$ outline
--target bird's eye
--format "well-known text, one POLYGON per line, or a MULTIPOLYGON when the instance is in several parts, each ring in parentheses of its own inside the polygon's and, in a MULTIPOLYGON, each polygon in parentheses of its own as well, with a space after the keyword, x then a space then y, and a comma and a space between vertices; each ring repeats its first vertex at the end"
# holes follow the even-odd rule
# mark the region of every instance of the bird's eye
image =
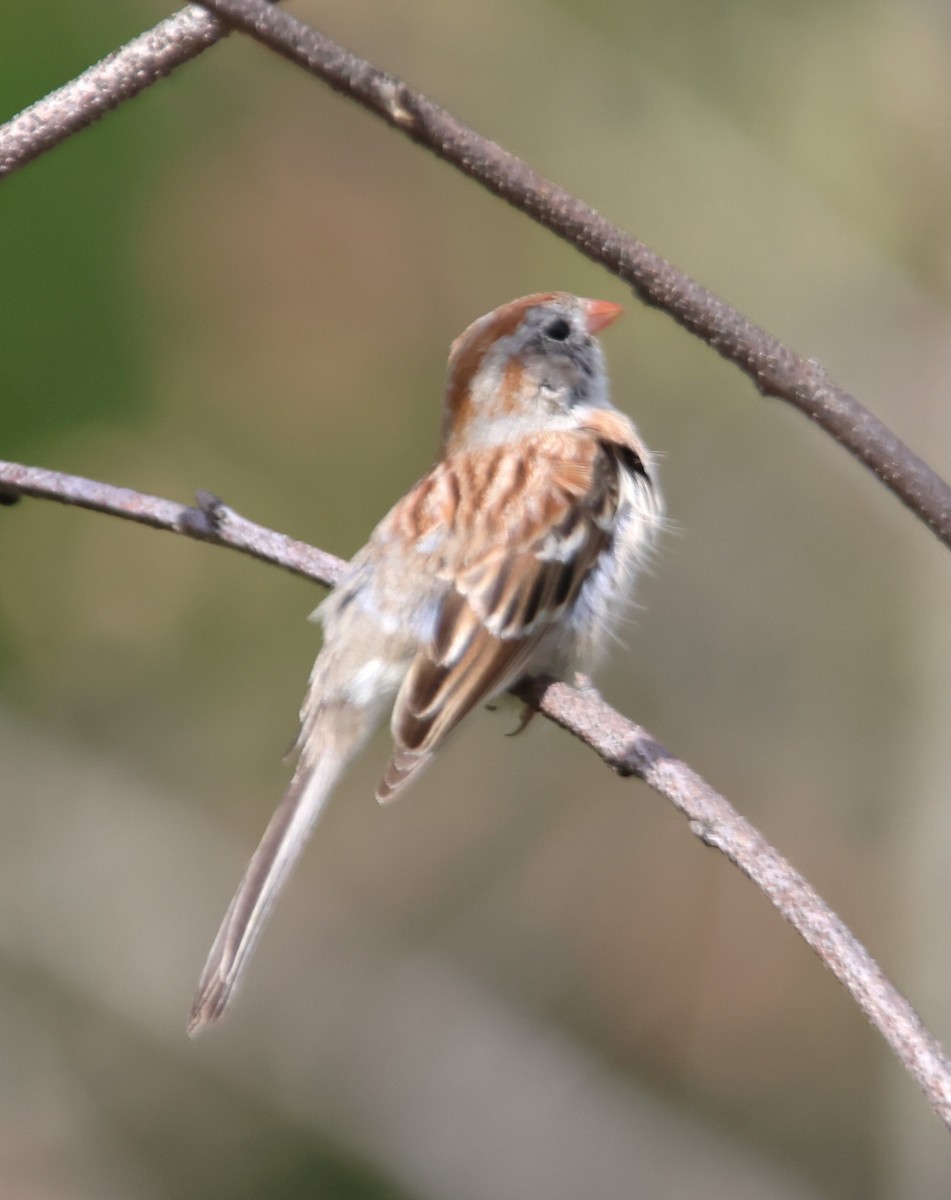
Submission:
POLYGON ((544 327, 543 333, 549 338, 556 341, 565 341, 569 337, 571 330, 569 323, 564 318, 557 318, 544 327))

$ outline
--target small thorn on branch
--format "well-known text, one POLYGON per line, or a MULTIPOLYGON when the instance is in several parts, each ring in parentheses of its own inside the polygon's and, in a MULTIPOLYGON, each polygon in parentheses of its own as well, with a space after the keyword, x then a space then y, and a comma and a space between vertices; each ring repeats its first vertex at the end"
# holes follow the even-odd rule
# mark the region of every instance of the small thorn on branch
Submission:
POLYGON ((196 493, 196 504, 183 510, 178 519, 177 526, 180 531, 191 536, 203 538, 214 538, 219 535, 229 510, 222 500, 213 493, 204 489, 199 489, 196 493))
POLYGON ((706 845, 713 848, 720 848, 720 842, 716 834, 716 828, 714 822, 707 820, 696 819, 688 822, 691 832, 706 845))
POLYGON ((410 106, 411 95, 409 89, 402 81, 381 73, 377 83, 378 94, 386 112, 395 124, 404 129, 410 129, 416 122, 416 115, 410 106))

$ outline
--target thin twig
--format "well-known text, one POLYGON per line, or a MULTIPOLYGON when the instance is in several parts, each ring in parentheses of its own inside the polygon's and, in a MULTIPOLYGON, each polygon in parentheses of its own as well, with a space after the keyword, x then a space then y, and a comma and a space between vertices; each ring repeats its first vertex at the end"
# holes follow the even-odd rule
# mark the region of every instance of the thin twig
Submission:
POLYGON ((647 731, 611 709, 593 688, 572 689, 567 684, 533 679, 520 687, 517 694, 555 723, 578 737, 621 775, 635 775, 668 800, 688 820, 691 831, 706 844, 720 850, 760 889, 849 992, 925 1093, 939 1118, 951 1129, 951 1063, 910 1004, 893 985, 871 955, 805 879, 726 800, 684 762, 676 758, 647 731))
POLYGON ((0 128, 0 178, 13 172, 44 152, 97 120, 122 102, 135 96, 230 33, 231 27, 199 5, 190 4, 95 64, 78 77, 27 108, 0 128))
POLYGON ((424 147, 473 178, 625 281, 643 301, 664 311, 747 374, 761 393, 790 402, 806 414, 876 474, 947 546, 951 547, 951 487, 853 396, 834 383, 820 363, 802 357, 610 221, 396 77, 370 64, 284 11, 270 7, 266 0, 204 0, 206 7, 351 98, 424 147))
MULTIPOLYGON (((644 729, 610 708, 588 683, 578 688, 548 680, 530 680, 516 693, 548 718, 578 737, 618 774, 637 776, 674 805, 688 820, 692 833, 727 856, 768 898, 846 988, 925 1093, 939 1118, 951 1129, 951 1064, 906 999, 898 992, 866 950, 812 888, 727 801, 688 766, 673 756, 644 729)), ((127 489, 43 469, 0 461, 0 490, 76 505, 239 550, 330 586, 337 582, 346 564, 338 558, 245 520, 209 493, 199 492, 197 506, 189 507, 127 489)))
POLYGON ((246 520, 207 491, 198 492, 195 506, 186 506, 133 490, 44 469, 0 460, 0 493, 9 498, 20 495, 52 500, 100 512, 240 551, 330 587, 337 582, 345 564, 335 556, 246 520))

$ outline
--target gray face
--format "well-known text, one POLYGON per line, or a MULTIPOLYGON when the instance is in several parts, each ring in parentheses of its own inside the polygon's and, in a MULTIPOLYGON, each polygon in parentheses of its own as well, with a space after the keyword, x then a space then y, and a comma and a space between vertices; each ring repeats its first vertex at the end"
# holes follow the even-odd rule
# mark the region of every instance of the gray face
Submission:
POLYGON ((603 368, 603 358, 599 344, 587 330, 585 314, 580 307, 558 301, 538 306, 528 311, 513 340, 520 343, 520 357, 530 379, 542 395, 550 397, 554 405, 570 406, 602 402, 596 393, 603 368))
POLYGON ((469 446, 497 445, 541 431, 572 428, 577 407, 610 408, 601 347, 589 330, 591 319, 589 304, 563 292, 529 297, 497 309, 472 324, 453 345, 446 395, 444 447, 457 422, 469 446))

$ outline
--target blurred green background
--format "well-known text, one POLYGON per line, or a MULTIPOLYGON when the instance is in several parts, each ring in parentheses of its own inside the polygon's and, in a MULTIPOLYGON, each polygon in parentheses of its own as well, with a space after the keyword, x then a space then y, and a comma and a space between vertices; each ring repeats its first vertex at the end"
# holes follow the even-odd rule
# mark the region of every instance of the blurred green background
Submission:
MULTIPOLYGON (((479 714, 408 797, 384 812, 371 799, 383 741, 347 777, 266 937, 231 1020, 195 1044, 183 1024, 202 959, 244 864, 288 777, 282 759, 319 635, 304 620, 320 590, 248 559, 77 510, 26 501, 0 513, 0 1192, 14 1198, 406 1197, 459 1200, 596 1197, 946 1198, 951 1178, 945 1131, 849 999, 756 891, 641 783, 617 780, 582 747, 540 723, 507 741, 511 718, 479 714)), ((476 315, 525 292, 557 287, 630 304, 605 340, 617 398, 658 452, 672 522, 621 653, 598 680, 607 697, 702 771, 807 875, 908 993, 935 1034, 951 1043, 950 561, 936 540, 834 444, 568 248, 274 55, 235 36, 0 187, 0 455, 188 501, 203 486, 252 518, 346 556, 432 460, 448 342, 476 315)), ((322 3, 300 1, 293 11, 413 84, 587 200, 809 356, 817 358, 947 476, 951 473, 951 151, 951 14, 940 3, 748 2, 322 3)), ((0 15, 0 111, 9 116, 166 14, 158 4, 13 2, 0 15)))

